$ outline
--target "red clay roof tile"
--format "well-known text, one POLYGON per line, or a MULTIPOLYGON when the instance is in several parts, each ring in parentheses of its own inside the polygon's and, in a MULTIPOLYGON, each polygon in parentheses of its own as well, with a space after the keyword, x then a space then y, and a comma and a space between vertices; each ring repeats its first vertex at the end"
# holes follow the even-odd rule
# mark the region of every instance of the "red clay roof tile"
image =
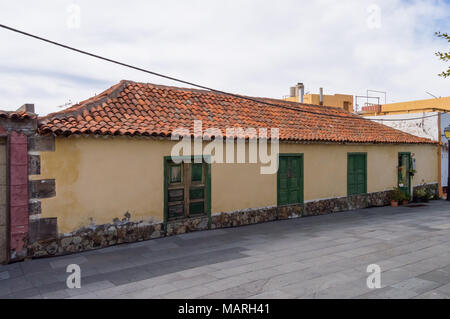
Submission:
POLYGON ((69 108, 46 116, 39 119, 39 132, 43 134, 52 133, 56 135, 85 134, 118 135, 169 136, 172 131, 180 127, 188 128, 193 135, 193 120, 203 120, 203 130, 210 128, 220 128, 225 135, 225 129, 230 127, 255 128, 279 128, 279 140, 369 143, 437 143, 431 140, 414 136, 353 114, 339 108, 304 104, 265 98, 252 98, 261 101, 284 106, 289 108, 282 108, 209 91, 166 86, 128 81, 122 81, 102 93, 69 108), (332 117, 326 115, 344 116, 346 118, 332 117), (301 112, 296 109, 319 114, 301 112))
POLYGON ((37 118, 36 114, 32 113, 28 113, 23 111, 4 111, 0 110, 0 118, 15 119, 21 120, 24 119, 35 119, 37 118))

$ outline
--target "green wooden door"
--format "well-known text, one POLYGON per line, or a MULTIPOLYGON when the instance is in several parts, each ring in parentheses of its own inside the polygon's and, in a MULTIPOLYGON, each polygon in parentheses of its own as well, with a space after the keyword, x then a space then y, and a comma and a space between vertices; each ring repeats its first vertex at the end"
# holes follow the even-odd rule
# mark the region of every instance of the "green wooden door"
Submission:
POLYGON ((278 205, 283 205, 292 204, 303 203, 303 159, 302 155, 288 155, 280 154, 279 159, 278 179, 277 183, 278 189, 278 205))
POLYGON ((348 195, 362 194, 366 193, 367 186, 366 179, 367 174, 366 171, 366 153, 349 153, 348 156, 347 179, 347 191, 348 195))
POLYGON ((405 195, 410 196, 410 173, 411 157, 410 153, 399 153, 398 160, 398 187, 403 191, 405 195))

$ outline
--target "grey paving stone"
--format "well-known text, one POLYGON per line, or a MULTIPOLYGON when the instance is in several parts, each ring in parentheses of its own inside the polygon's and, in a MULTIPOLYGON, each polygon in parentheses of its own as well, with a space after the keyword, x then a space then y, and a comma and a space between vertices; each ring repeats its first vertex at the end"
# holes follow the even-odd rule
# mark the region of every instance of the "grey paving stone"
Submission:
POLYGON ((108 281, 100 281, 96 282, 87 284, 81 284, 81 288, 69 288, 65 289, 68 295, 72 296, 70 297, 86 294, 100 290, 107 289, 105 288, 115 287, 113 286, 115 285, 108 281))
POLYGON ((69 256, 41 259, 1 266, 0 296, 7 298, 21 295, 33 298, 63 298, 68 296, 90 298, 167 298, 171 296, 198 298, 247 298, 253 296, 279 297, 287 295, 297 298, 390 298, 442 298, 448 295, 450 264, 450 229, 438 226, 447 224, 450 217, 450 204, 444 201, 432 201, 426 207, 408 208, 381 207, 321 216, 280 221, 243 227, 193 233, 131 244, 126 244, 69 256), (68 275, 65 271, 66 263, 77 263, 82 267, 82 290, 69 292, 64 284, 68 275), (371 291, 365 285, 367 264, 378 263, 382 269, 382 290, 371 291))
POLYGON ((301 298, 308 299, 338 299, 345 298, 343 299, 353 298, 362 295, 371 291, 367 286, 366 282, 366 278, 361 278, 356 280, 351 281, 340 284, 334 285, 325 289, 319 290, 307 295, 306 295, 301 298))
POLYGON ((353 276, 349 276, 345 274, 341 273, 337 273, 328 275, 316 277, 308 280, 295 283, 287 285, 283 287, 279 288, 279 290, 298 297, 302 297, 313 294, 319 291, 327 289, 341 283, 349 282, 355 279, 353 276))
POLYGON ((10 274, 9 271, 4 271, 0 272, 0 281, 3 280, 8 279, 10 278, 10 274))
POLYGON ((192 287, 188 287, 190 288, 176 290, 172 292, 168 293, 163 296, 163 298, 170 299, 181 299, 185 298, 188 299, 193 299, 198 298, 201 296, 209 294, 214 292, 215 291, 213 288, 206 286, 196 286, 192 287))
POLYGON ((400 289, 392 287, 383 287, 385 288, 375 289, 368 293, 367 293, 357 297, 360 299, 409 299, 414 297, 418 295, 416 292, 409 290, 400 289))
POLYGON ((33 288, 26 289, 15 291, 13 293, 13 298, 22 299, 30 298, 35 297, 39 297, 40 299, 40 293, 38 289, 33 287, 33 288))
POLYGON ((295 298, 295 295, 290 294, 280 290, 273 290, 271 291, 270 291, 255 295, 249 297, 249 298, 256 299, 290 299, 295 298))
POLYGON ((392 286, 392 287, 401 289, 410 290, 420 294, 430 291, 437 287, 441 286, 441 284, 435 282, 422 279, 418 278, 414 277, 416 278, 411 278, 393 285, 392 286))
POLYGON ((99 298, 95 293, 91 292, 89 293, 81 294, 73 296, 67 299, 99 299, 99 298))
POLYGON ((49 262, 51 268, 55 269, 63 267, 66 268, 68 265, 73 264, 82 265, 82 264, 87 262, 89 260, 85 257, 83 256, 73 256, 69 257, 58 257, 56 260, 49 262))
MULTIPOLYGON (((152 298, 159 295, 163 294, 166 295, 174 291, 178 290, 178 288, 168 283, 148 288, 146 288, 125 294, 123 295, 135 299, 141 299, 152 298)), ((185 296, 186 299, 189 296, 185 296)))
POLYGON ((443 293, 449 296, 450 296, 450 284, 447 284, 442 286, 436 289, 438 290, 438 291, 443 293))
POLYGON ((172 281, 171 284, 180 289, 183 289, 208 283, 212 282, 216 280, 216 279, 217 278, 207 274, 202 274, 188 278, 172 281))
POLYGON ((417 296, 413 298, 416 299, 450 299, 450 296, 447 295, 437 290, 433 290, 417 296))
POLYGON ((145 286, 138 282, 134 282, 122 285, 108 288, 100 290, 97 290, 95 293, 99 298, 106 299, 122 296, 129 293, 133 293, 146 288, 145 286))
POLYGON ((440 283, 444 285, 450 283, 450 267, 445 267, 447 268, 442 268, 436 269, 426 273, 419 275, 418 277, 425 280, 433 281, 437 283, 440 283))
POLYGON ((199 298, 206 299, 242 299, 247 298, 255 294, 255 293, 249 291, 244 289, 239 286, 235 286, 237 287, 234 287, 219 291, 200 296, 199 298))
POLYGON ((68 298, 71 296, 64 290, 59 290, 57 291, 49 292, 41 294, 42 298, 45 299, 61 299, 68 298))

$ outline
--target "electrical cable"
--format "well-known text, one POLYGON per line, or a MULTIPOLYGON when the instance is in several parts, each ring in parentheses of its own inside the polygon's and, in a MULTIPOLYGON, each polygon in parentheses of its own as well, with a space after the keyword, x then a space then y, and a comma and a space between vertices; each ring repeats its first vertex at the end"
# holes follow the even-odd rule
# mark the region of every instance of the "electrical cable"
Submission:
MULTIPOLYGON (((98 55, 93 53, 82 50, 57 42, 23 31, 1 24, 0 27, 26 36, 52 44, 73 51, 112 63, 163 78, 181 83, 213 92, 231 96, 236 98, 248 100, 253 102, 275 107, 283 108, 314 115, 338 118, 344 118, 366 120, 373 120, 356 115, 349 116, 323 113, 305 110, 285 105, 270 103, 266 101, 223 91, 198 84, 149 70, 98 55)), ((373 119, 376 120, 391 121, 416 120, 436 116, 438 115, 433 113, 433 115, 416 118, 404 119, 373 119)))

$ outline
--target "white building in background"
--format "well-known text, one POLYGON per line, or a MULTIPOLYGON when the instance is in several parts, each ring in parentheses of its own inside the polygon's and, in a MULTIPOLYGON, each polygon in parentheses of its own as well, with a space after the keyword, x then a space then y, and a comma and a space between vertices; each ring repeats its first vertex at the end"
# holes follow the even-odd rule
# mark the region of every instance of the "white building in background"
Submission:
POLYGON ((438 142, 441 144, 440 153, 440 163, 437 164, 440 169, 441 180, 440 178, 442 188, 447 188, 448 172, 448 149, 449 145, 444 133, 444 129, 450 125, 450 114, 442 112, 422 112, 420 113, 406 113, 398 114, 376 115, 367 116, 363 114, 360 115, 370 119, 375 120, 380 123, 405 132, 421 137, 429 138, 438 142))

